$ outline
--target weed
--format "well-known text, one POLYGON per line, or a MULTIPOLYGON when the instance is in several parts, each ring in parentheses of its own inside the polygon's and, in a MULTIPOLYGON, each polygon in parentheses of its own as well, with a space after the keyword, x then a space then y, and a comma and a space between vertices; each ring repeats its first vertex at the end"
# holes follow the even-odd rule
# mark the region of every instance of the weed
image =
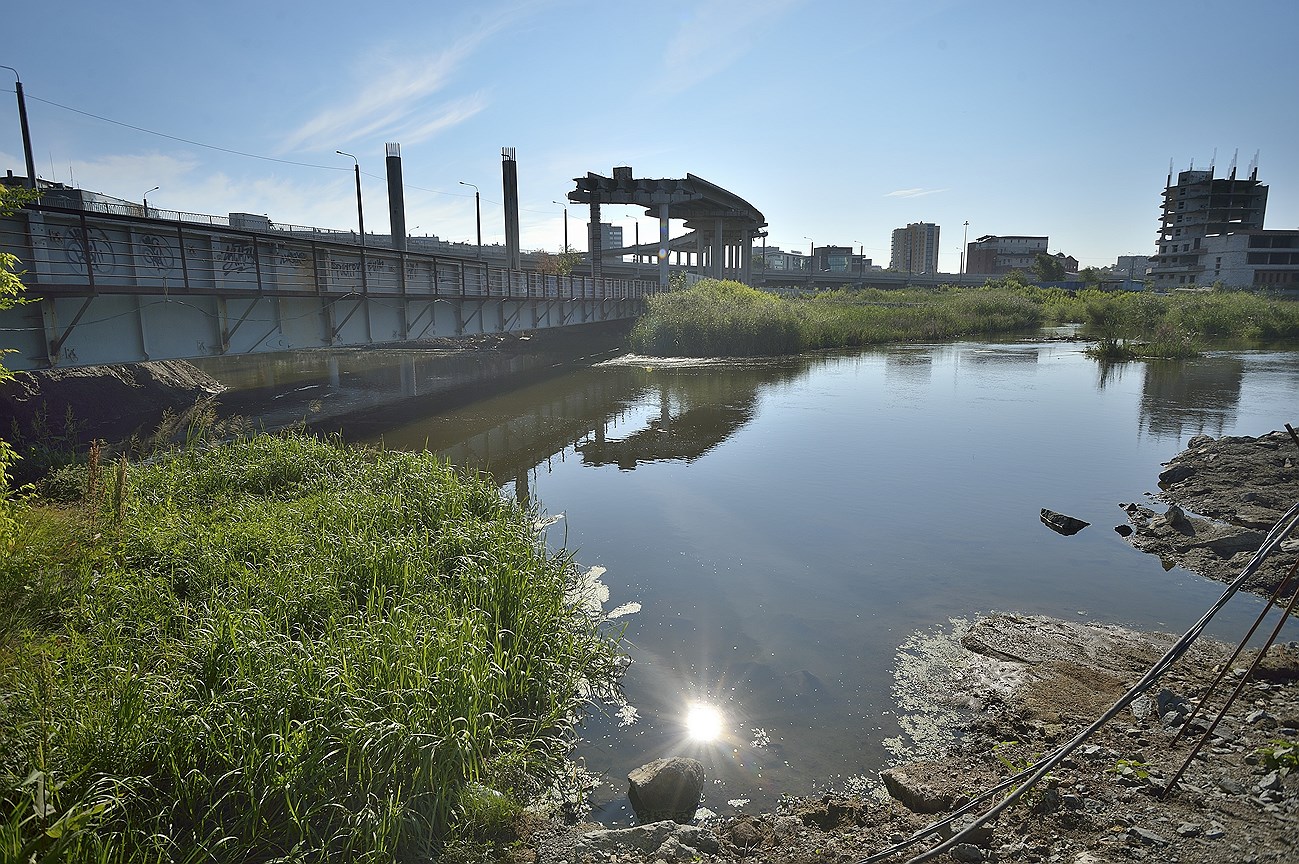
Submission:
POLYGON ((1280 771, 1289 773, 1299 769, 1299 743, 1286 739, 1275 739, 1268 744, 1254 751, 1261 763, 1267 770, 1280 771))

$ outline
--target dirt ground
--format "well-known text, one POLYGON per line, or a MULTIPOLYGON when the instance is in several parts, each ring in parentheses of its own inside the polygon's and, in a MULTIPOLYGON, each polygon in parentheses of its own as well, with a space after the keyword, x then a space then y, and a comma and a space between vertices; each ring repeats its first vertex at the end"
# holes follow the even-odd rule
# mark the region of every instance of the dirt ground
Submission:
MULTIPOLYGON (((786 802, 776 813, 709 818, 689 826, 661 823, 620 830, 541 819, 526 820, 500 853, 511 862, 773 862, 863 862, 894 849, 883 861, 1042 862, 1066 864, 1131 861, 1224 863, 1299 862, 1299 643, 1275 645, 1251 675, 1252 650, 1230 660, 1232 647, 1201 640, 1103 727, 1080 743, 1071 740, 1118 701, 1165 653, 1177 637, 1030 616, 992 615, 971 622, 954 621, 949 632, 915 635, 901 650, 894 690, 907 739, 903 755, 884 775, 880 787, 855 797, 835 795, 786 802), (984 799, 986 791, 1063 748, 1069 753, 1031 788, 1016 783, 984 799), (985 825, 928 858, 953 831, 948 816, 959 830, 1017 788, 1021 797, 985 825), (932 833, 900 849, 903 842, 932 826, 932 833)), ((1232 580, 1276 521, 1299 497, 1299 446, 1285 431, 1254 438, 1195 439, 1160 475, 1162 514, 1144 505, 1127 505, 1134 545, 1213 579, 1232 580)), ((1289 541, 1249 589, 1267 594, 1299 557, 1299 542, 1289 541)))

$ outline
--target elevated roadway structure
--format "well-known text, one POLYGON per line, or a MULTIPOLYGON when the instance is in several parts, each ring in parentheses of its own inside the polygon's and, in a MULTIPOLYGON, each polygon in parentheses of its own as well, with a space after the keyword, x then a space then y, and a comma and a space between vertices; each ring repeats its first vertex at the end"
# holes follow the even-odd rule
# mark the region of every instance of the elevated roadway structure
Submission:
POLYGON ((608 203, 644 207, 646 215, 659 220, 659 241, 656 251, 659 288, 667 289, 671 251, 686 252, 694 255, 693 272, 718 278, 733 278, 746 282, 752 281, 752 242, 767 224, 762 213, 738 195, 692 174, 682 179, 635 178, 631 167, 616 167, 611 178, 593 173, 575 179, 576 189, 567 195, 569 202, 588 205, 590 210, 589 259, 593 277, 602 277, 606 257, 600 233, 600 207, 608 203), (669 236, 671 219, 683 220, 690 234, 674 239, 669 236))

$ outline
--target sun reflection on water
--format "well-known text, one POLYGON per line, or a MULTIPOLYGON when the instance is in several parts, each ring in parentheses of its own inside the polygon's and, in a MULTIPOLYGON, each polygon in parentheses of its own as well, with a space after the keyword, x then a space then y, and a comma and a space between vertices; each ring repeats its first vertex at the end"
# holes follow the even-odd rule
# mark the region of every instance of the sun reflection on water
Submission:
POLYGON ((695 741, 705 742, 717 740, 722 735, 723 717, 717 708, 701 703, 695 703, 689 707, 685 720, 686 729, 689 738, 695 741))

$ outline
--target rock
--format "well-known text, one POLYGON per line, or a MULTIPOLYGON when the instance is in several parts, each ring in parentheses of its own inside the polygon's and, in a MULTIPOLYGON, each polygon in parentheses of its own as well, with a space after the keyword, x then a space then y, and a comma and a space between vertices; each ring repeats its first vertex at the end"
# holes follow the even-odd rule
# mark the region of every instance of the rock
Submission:
POLYGON ((1135 826, 1128 829, 1127 835, 1130 839, 1145 845, 1153 845, 1162 846, 1167 845, 1168 841, 1156 833, 1140 827, 1135 826))
POLYGON ((824 831, 830 831, 845 825, 865 825, 869 821, 865 804, 860 801, 840 795, 825 795, 815 801, 802 802, 796 808, 793 815, 797 816, 804 824, 814 826, 824 831))
POLYGON ((1053 531, 1064 536, 1072 536, 1091 524, 1073 517, 1044 508, 1040 512, 1040 520, 1053 531))
POLYGON ((1133 532, 1133 528, 1130 526, 1125 524, 1121 524, 1114 527, 1114 531, 1123 537, 1129 537, 1133 532))
POLYGON ((582 854, 598 853, 602 854, 621 853, 631 850, 647 855, 661 855, 670 860, 689 860, 700 853, 713 854, 721 848, 716 837, 711 831, 694 826, 682 825, 667 820, 623 829, 598 830, 581 836, 574 845, 580 861, 582 854))
POLYGON ((1164 522, 1170 527, 1184 533, 1193 533, 1193 527, 1190 521, 1181 507, 1175 504, 1170 504, 1163 517, 1164 522))
POLYGON ((939 792, 902 768, 892 768, 880 773, 880 776, 890 796, 914 812, 921 814, 932 814, 942 812, 952 808, 954 801, 952 794, 939 792))
POLYGON ((1199 836, 1202 832, 1202 828, 1198 823, 1183 822, 1177 826, 1176 832, 1182 837, 1193 838, 1199 836))
POLYGON ((985 860, 985 856, 983 852, 979 847, 972 844, 963 843, 955 846, 949 851, 950 857, 955 860, 964 864, 979 864, 985 860))
POLYGON ((946 824, 940 827, 940 834, 944 840, 949 840, 965 831, 970 831, 963 838, 965 842, 979 847, 988 848, 992 845, 994 838, 994 829, 992 825, 986 823, 973 828, 974 818, 967 816, 946 824))
POLYGON ((1267 791, 1276 791, 1282 789, 1282 781, 1277 771, 1271 771, 1261 779, 1257 785, 1260 790, 1267 791))
POLYGON ((697 760, 684 757, 655 760, 631 771, 628 776, 630 786, 628 795, 638 820, 646 824, 669 819, 682 824, 689 823, 694 817, 701 799, 704 780, 703 765, 697 760))

